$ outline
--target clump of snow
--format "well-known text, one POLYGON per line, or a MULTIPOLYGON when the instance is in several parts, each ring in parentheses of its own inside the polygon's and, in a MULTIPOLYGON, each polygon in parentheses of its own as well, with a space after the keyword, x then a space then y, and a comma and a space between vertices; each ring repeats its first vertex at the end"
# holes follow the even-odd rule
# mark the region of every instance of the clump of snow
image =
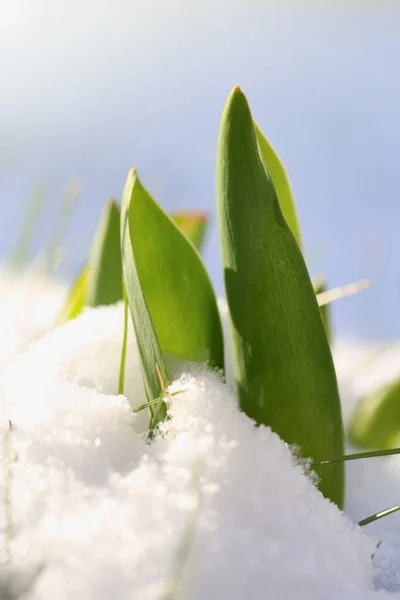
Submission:
MULTIPOLYGON (((347 425, 353 411, 360 400, 368 393, 400 376, 400 348, 398 342, 383 345, 375 343, 363 344, 353 341, 342 342, 335 349, 336 365, 340 383, 344 420, 347 425)), ((365 517, 390 507, 400 505, 400 456, 394 456, 347 462, 346 469, 347 486, 346 491, 346 512, 355 523, 365 517)), ((368 533, 374 536, 375 542, 380 544, 374 563, 377 569, 376 584, 389 589, 400 590, 400 513, 397 513, 368 525, 368 533)), ((360 450, 349 445, 346 450, 350 453, 360 450)))
POLYGON ((49 277, 33 268, 23 271, 16 270, 9 267, 0 266, 0 368, 28 344, 34 341, 51 329, 55 322, 65 300, 66 294, 66 288, 64 284, 49 277))
MULTIPOLYGON (((126 398, 117 395, 119 364, 122 339, 122 305, 92 310, 41 338, 3 368, 0 394, 3 472, 0 482, 1 555, 11 543, 11 562, 0 566, 0 597, 15 600, 110 599, 163 600, 181 597, 188 600, 261 598, 323 600, 377 598, 388 594, 374 590, 371 558, 376 542, 320 495, 278 436, 265 427, 256 428, 251 420, 238 411, 232 383, 232 369, 228 362, 228 386, 211 373, 197 369, 183 375, 169 390, 183 392, 170 398, 170 417, 150 445, 144 433, 148 420, 145 410, 134 417, 130 406, 145 403, 136 343, 131 329, 128 338, 126 398)), ((349 512, 355 518, 365 517, 364 507, 356 506, 357 495, 348 476, 349 512)), ((221 302, 220 307, 227 335, 227 315, 221 302)), ((361 479, 362 490, 367 480, 361 479)))

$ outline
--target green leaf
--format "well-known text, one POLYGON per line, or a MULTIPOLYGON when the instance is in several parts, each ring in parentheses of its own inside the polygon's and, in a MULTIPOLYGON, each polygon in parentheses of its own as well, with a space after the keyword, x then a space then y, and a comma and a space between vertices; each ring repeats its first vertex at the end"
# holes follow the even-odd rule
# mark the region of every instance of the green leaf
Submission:
POLYGON ((126 294, 125 286, 123 285, 124 316, 123 341, 121 350, 120 371, 119 376, 119 380, 118 393, 122 395, 124 394, 125 378, 126 360, 127 350, 128 328, 128 302, 126 294))
POLYGON ((75 318, 81 313, 86 303, 88 278, 88 270, 87 265, 84 265, 79 272, 74 283, 69 292, 66 304, 60 318, 60 324, 75 318))
POLYGON ((180 213, 172 213, 171 216, 180 229, 193 244, 200 252, 203 246, 208 224, 208 215, 205 213, 185 211, 180 213))
POLYGON ((88 281, 87 294, 87 304, 90 306, 96 306, 114 304, 122 299, 122 275, 121 252, 120 229, 120 210, 115 200, 111 199, 106 205, 93 241, 89 259, 88 281))
POLYGON ((349 441, 354 445, 363 448, 381 450, 392 448, 396 445, 400 437, 400 422, 399 418, 400 410, 400 380, 396 380, 390 384, 375 390, 362 399, 356 408, 351 420, 348 433, 349 441))
POLYGON ((269 173, 276 191, 281 210, 300 248, 302 248, 301 232, 294 199, 288 177, 285 169, 278 155, 257 124, 254 121, 254 125, 258 143, 260 154, 266 168, 269 173))
MULTIPOLYGON (((326 333, 329 341, 331 338, 331 329, 329 305, 328 303, 320 306, 320 311, 321 315, 325 328, 326 333)), ((314 289, 316 296, 327 291, 326 283, 326 279, 320 275, 319 277, 315 278, 313 282, 314 289)))
MULTIPOLYGON (((166 415, 166 410, 162 400, 163 388, 168 382, 168 376, 157 337, 142 288, 142 284, 136 263, 138 251, 137 246, 138 239, 133 247, 131 225, 136 212, 137 198, 142 196, 140 183, 137 178, 136 171, 132 169, 129 173, 124 187, 121 211, 121 249, 124 284, 131 316, 134 327, 141 363, 141 367, 145 390, 149 402, 158 398, 159 402, 156 407, 152 406, 150 410, 150 431, 154 429, 160 420, 164 419, 166 415)), ((142 222, 142 229, 140 237, 144 246, 148 232, 144 223, 142 222)))
MULTIPOLYGON (((312 284, 301 252, 283 216, 272 180, 261 159, 251 113, 245 96, 238 87, 231 93, 223 113, 218 146, 216 192, 226 293, 230 312, 236 377, 241 408, 258 423, 268 425, 288 443, 298 445, 304 456, 317 460, 344 454, 342 419, 335 371, 329 345, 312 284)), ((344 464, 317 467, 322 493, 342 508, 344 492, 344 464)))
MULTIPOLYGON (((208 276, 198 253, 169 216, 165 214, 144 188, 133 170, 129 175, 124 194, 124 202, 129 203, 129 231, 132 251, 137 271, 137 282, 140 286, 168 372, 173 375, 175 366, 183 361, 206 362, 212 367, 223 369, 223 342, 221 324, 215 296, 208 276)), ((133 282, 126 281, 128 297, 132 290, 133 282)), ((143 334, 138 328, 137 334, 140 338, 143 334)))

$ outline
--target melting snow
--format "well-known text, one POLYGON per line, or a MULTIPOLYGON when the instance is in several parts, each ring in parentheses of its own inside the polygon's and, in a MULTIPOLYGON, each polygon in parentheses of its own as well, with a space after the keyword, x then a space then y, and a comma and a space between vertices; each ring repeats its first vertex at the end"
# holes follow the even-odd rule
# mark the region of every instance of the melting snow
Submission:
MULTIPOLYGON (((0 566, 0 599, 24 600, 105 599, 160 600, 183 598, 188 600, 261 598, 312 600, 363 599, 386 597, 388 592, 374 590, 374 583, 397 586, 393 554, 400 522, 395 515, 371 527, 374 538, 356 526, 318 493, 278 436, 265 427, 255 428, 251 420, 237 410, 229 366, 227 386, 212 374, 200 369, 186 374, 170 388, 184 391, 173 397, 168 421, 151 445, 145 439, 147 416, 143 410, 135 419, 126 398, 117 395, 122 329, 122 305, 85 311, 81 317, 46 335, 13 358, 1 347, 0 356, 9 359, 2 367, 1 404, 3 471, 0 477, 0 518, 3 526, 0 553, 11 552, 11 562, 0 566), (379 571, 375 573, 370 559, 378 539, 385 540, 375 559, 379 571)), ((400 489, 400 458, 351 463, 347 472, 348 514, 354 521, 398 501, 400 489)), ((2 346, 19 347, 45 331, 59 310, 60 288, 51 286, 41 291, 48 300, 46 319, 21 314, 18 302, 7 329, 7 316, 1 310, 2 346)), ((130 330, 127 366, 126 396, 133 406, 145 402, 136 345, 130 330)), ((350 404, 361 391, 339 365, 344 396, 350 404)), ((10 314, 13 306, 11 296, 21 294, 21 283, 6 282, 10 314)))

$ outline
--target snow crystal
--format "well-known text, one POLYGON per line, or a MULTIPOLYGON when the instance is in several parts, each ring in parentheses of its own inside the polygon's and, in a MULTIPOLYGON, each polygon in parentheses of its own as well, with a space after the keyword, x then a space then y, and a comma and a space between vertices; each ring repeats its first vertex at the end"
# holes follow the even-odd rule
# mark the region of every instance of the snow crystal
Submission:
MULTIPOLYGON (((170 397, 170 417, 150 445, 145 437, 148 416, 143 411, 134 418, 131 407, 145 402, 136 343, 131 329, 128 338, 126 397, 118 396, 118 379, 122 334, 122 305, 110 307, 88 310, 82 316, 45 336, 3 367, 1 391, 3 474, 0 479, 0 497, 5 500, 0 516, 3 526, 0 553, 11 551, 10 565, 0 565, 0 597, 15 600, 108 599, 163 600, 181 597, 188 600, 261 598, 312 600, 363 599, 387 597, 387 592, 374 590, 371 557, 376 543, 320 494, 276 434, 264 427, 255 428, 254 423, 238 410, 232 384, 232 367, 228 364, 228 386, 213 374, 200 369, 184 374, 169 390, 183 392, 170 397)), ((362 510, 349 481, 350 511, 362 510)), ((220 303, 226 336, 226 312, 220 303)))

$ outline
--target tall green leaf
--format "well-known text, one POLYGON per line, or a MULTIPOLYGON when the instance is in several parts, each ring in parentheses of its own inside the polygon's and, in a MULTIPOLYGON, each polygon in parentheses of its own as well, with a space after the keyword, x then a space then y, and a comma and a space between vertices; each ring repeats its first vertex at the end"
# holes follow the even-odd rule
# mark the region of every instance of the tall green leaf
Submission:
POLYGON ((259 147, 260 154, 266 168, 270 175, 275 188, 276 192, 282 212, 300 248, 302 248, 301 232, 295 203, 288 176, 284 167, 278 155, 275 150, 256 123, 254 122, 255 130, 259 147))
POLYGON ((356 446, 369 449, 383 450, 393 448, 400 439, 400 378, 393 382, 374 391, 364 397, 358 405, 355 410, 351 420, 348 433, 349 441, 356 446))
MULTIPOLYGON (((252 117, 247 100, 238 86, 232 92, 226 104, 222 119, 218 146, 216 186, 218 214, 226 292, 231 318, 236 377, 241 408, 259 423, 267 424, 289 444, 297 444, 304 455, 316 460, 343 454, 343 433, 340 404, 334 365, 313 287, 302 254, 283 216, 272 180, 261 159, 252 117)), ((339 506, 343 507, 344 485, 344 464, 318 466, 321 491, 339 506)))
MULTIPOLYGON (((164 359, 168 365, 169 373, 173 373, 176 363, 183 361, 208 362, 212 367, 223 368, 223 346, 221 325, 215 296, 208 276, 198 253, 169 216, 165 214, 144 188, 138 178, 135 171, 130 171, 124 193, 124 205, 129 203, 129 232, 132 252, 136 268, 137 280, 149 313, 164 359)), ((127 295, 132 294, 133 280, 126 282, 127 295)), ((142 336, 139 323, 137 329, 138 338, 142 336)))
MULTIPOLYGON (((137 267, 137 253, 132 245, 131 224, 135 210, 131 208, 135 203, 139 186, 136 171, 132 169, 129 173, 124 187, 121 211, 121 251, 124 283, 124 287, 135 332, 141 363, 141 367, 145 390, 149 402, 160 398, 159 405, 150 407, 150 430, 154 429, 158 422, 166 417, 166 410, 162 400, 163 390, 163 383, 168 384, 168 376, 157 337, 142 288, 142 284, 137 267)), ((147 232, 143 226, 141 238, 146 238, 147 232)), ((129 399, 134 406, 134 399, 129 399)))
POLYGON ((179 213, 172 213, 171 216, 180 229, 200 252, 202 248, 207 230, 208 221, 208 217, 206 213, 186 211, 179 213))
POLYGON ((115 200, 111 199, 108 202, 104 210, 92 244, 89 260, 87 291, 87 299, 86 303, 91 306, 109 305, 117 302, 122 299, 122 275, 121 252, 120 229, 120 210, 115 200))

